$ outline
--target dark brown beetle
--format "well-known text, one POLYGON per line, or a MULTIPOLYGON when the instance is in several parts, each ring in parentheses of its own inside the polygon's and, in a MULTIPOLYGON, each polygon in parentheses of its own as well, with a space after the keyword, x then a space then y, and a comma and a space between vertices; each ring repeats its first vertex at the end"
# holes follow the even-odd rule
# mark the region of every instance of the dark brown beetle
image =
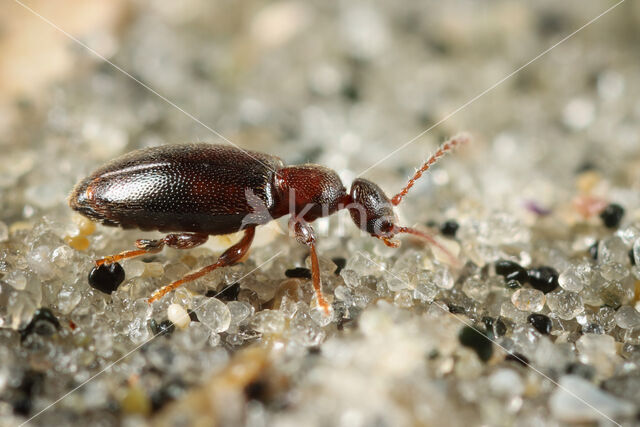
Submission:
POLYGON ((244 230, 241 240, 226 250, 216 262, 184 277, 156 291, 149 299, 150 303, 183 284, 196 279, 218 268, 235 264, 246 255, 254 237, 255 227, 290 213, 289 228, 299 242, 310 247, 313 284, 319 305, 328 313, 329 307, 322 294, 318 260, 315 246, 316 238, 310 222, 346 208, 357 226, 390 246, 397 247, 398 243, 392 239, 398 233, 415 234, 438 246, 432 236, 415 229, 398 226, 393 209, 425 171, 449 150, 469 139, 465 134, 444 143, 438 150, 415 174, 401 191, 390 200, 376 184, 364 179, 355 179, 348 194, 337 174, 331 169, 315 164, 287 166, 277 157, 262 153, 246 151, 229 146, 206 144, 170 145, 138 150, 113 160, 77 184, 69 199, 70 207, 91 219, 106 225, 174 233, 158 240, 136 240, 137 249, 96 260, 96 266, 114 263, 124 259, 160 251, 165 245, 176 249, 188 249, 205 243, 209 235, 221 235, 244 230))

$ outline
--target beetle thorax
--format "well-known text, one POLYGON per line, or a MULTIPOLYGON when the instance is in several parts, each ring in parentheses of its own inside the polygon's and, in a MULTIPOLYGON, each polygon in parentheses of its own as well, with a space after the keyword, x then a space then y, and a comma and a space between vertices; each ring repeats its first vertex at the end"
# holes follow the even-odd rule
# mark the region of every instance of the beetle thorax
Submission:
POLYGON ((331 215, 348 203, 349 197, 337 173, 330 169, 319 165, 311 164, 286 167, 278 171, 276 178, 276 184, 280 197, 280 211, 284 214, 288 213, 310 222, 318 218, 331 215), (286 208, 286 212, 281 211, 286 208))

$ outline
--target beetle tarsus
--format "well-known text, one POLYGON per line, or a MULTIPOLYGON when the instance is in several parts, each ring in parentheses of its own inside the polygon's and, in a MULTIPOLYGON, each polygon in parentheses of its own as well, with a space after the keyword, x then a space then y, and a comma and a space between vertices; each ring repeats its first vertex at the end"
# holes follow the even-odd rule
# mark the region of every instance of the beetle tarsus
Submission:
POLYGON ((142 249, 135 250, 125 251, 115 255, 105 257, 101 259, 95 261, 96 266, 107 265, 113 264, 122 260, 139 256, 143 255, 148 253, 149 251, 142 249))
POLYGON ((312 273, 312 280, 315 293, 318 305, 323 311, 326 316, 330 316, 329 305, 325 298, 324 298, 320 276, 320 271, 316 248, 314 243, 309 244, 310 250, 312 273))

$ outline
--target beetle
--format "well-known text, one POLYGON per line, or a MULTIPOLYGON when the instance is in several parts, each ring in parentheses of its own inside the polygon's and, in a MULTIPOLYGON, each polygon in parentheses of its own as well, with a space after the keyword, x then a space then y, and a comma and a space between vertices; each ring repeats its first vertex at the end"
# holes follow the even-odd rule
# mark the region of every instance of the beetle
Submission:
POLYGON ((84 216, 108 226, 169 232, 163 239, 138 239, 135 244, 137 248, 97 260, 96 266, 112 264, 125 259, 161 251, 164 246, 179 249, 193 248, 206 242, 209 235, 222 235, 244 230, 243 238, 223 252, 215 262, 155 291, 148 300, 150 304, 171 291, 216 269, 237 263, 247 254, 255 234, 255 227, 289 214, 289 230, 299 243, 306 245, 310 250, 312 281, 319 307, 329 314, 329 306, 322 293, 315 233, 310 223, 320 217, 326 217, 342 209, 348 209, 355 226, 393 247, 400 245, 393 237, 400 233, 414 234, 439 247, 453 257, 427 233, 413 228, 399 226, 393 210, 427 169, 448 152, 470 139, 465 133, 448 140, 422 165, 399 193, 389 199, 377 184, 362 178, 355 178, 348 193, 335 171, 317 164, 288 166, 278 157, 253 151, 246 151, 232 146, 201 143, 152 147, 131 152, 113 160, 80 181, 74 188, 69 199, 70 207, 84 216))

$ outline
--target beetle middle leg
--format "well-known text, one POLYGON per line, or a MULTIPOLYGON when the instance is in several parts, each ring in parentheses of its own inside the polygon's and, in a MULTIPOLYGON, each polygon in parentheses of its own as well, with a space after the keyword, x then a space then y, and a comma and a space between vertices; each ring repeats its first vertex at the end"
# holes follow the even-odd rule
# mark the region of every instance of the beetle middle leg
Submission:
POLYGON ((179 287, 185 283, 195 280, 209 273, 218 268, 234 265, 238 262, 245 256, 249 249, 253 240, 255 233, 255 227, 251 227, 246 229, 241 240, 227 249, 218 259, 215 263, 205 267, 193 273, 189 274, 174 282, 155 291, 147 301, 151 303, 157 300, 169 292, 179 287))
POLYGON ((119 261, 147 254, 159 252, 166 246, 177 249, 189 249, 204 244, 208 238, 208 234, 194 233, 179 233, 175 234, 169 234, 163 238, 154 240, 146 239, 139 239, 134 243, 138 249, 134 250, 125 251, 115 255, 105 257, 96 261, 96 265, 100 266, 104 264, 112 264, 119 261))
POLYGON ((329 316, 329 305, 323 296, 320 273, 319 263, 315 244, 316 238, 314 230, 308 223, 296 220, 296 219, 293 215, 289 222, 289 229, 294 234, 297 241, 309 247, 311 260, 312 281, 318 305, 322 308, 325 314, 329 316))

